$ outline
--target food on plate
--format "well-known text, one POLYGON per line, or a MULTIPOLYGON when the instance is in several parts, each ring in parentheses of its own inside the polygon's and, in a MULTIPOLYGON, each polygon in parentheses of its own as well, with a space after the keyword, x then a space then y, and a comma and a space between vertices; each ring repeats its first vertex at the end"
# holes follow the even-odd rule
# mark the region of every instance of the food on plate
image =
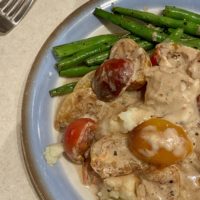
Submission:
POLYGON ((57 144, 52 144, 50 145, 46 148, 44 153, 45 157, 46 160, 49 165, 54 165, 57 161, 62 155, 63 151, 64 153, 64 148, 63 143, 55 143, 57 144))
POLYGON ((116 59, 122 58, 126 58, 130 60, 132 64, 133 72, 131 78, 130 84, 128 85, 128 89, 139 89, 144 85, 146 81, 144 76, 144 72, 147 68, 151 67, 151 62, 147 53, 143 48, 131 39, 122 39, 115 43, 115 44, 111 50, 110 53, 110 58, 118 58, 116 59))
MULTIPOLYGON (((193 13, 173 7, 167 7, 165 12, 166 17, 140 11, 117 7, 113 7, 113 13, 96 8, 94 14, 99 17, 112 22, 131 32, 131 34, 117 36, 116 40, 107 43, 97 44, 89 43, 94 40, 81 40, 76 43, 70 43, 69 48, 75 49, 73 45, 80 45, 80 50, 70 54, 69 57, 62 59, 63 54, 62 45, 60 60, 57 64, 60 75, 66 70, 70 70, 75 64, 80 66, 84 63, 88 68, 94 64, 100 65, 81 78, 80 78, 67 95, 63 97, 58 107, 55 118, 55 128, 62 133, 62 139, 57 146, 48 146, 45 152, 46 159, 50 164, 54 164, 57 157, 63 152, 69 161, 82 166, 82 174, 81 179, 83 184, 96 187, 96 195, 99 200, 147 200, 179 200, 198 199, 200 194, 200 148, 199 144, 200 130, 200 56, 198 32, 195 27, 199 26, 193 22, 184 23, 185 12, 192 17, 193 13), (141 24, 129 18, 122 16, 122 14, 136 17, 153 24, 141 24), (172 14, 177 10, 182 13, 176 18, 180 20, 168 18, 167 10, 168 8, 172 14), (154 25, 169 27, 165 30, 154 25), (89 41, 88 46, 82 46, 85 41, 89 41), (144 49, 140 43, 147 45, 144 49), (149 47, 154 49, 147 53, 149 47), (95 54, 91 53, 96 46, 95 54), (193 27, 189 32, 188 27, 193 27), (89 54, 85 53, 89 48, 89 54)), ((194 15, 197 19, 199 15, 194 15)))
POLYGON ((178 199, 180 194, 180 176, 176 167, 172 166, 171 167, 165 168, 162 171, 158 170, 151 171, 147 171, 142 175, 142 179, 139 179, 137 175, 131 174, 123 176, 105 178, 103 181, 103 185, 101 188, 99 193, 97 194, 101 200, 116 199, 132 200, 139 199, 174 199, 178 199))
POLYGON ((115 98, 121 94, 129 85, 131 81, 132 74, 134 73, 133 70, 133 66, 131 61, 127 59, 121 59, 123 58, 117 59, 113 58, 106 61, 96 70, 94 77, 92 81, 92 88, 98 99, 105 101, 109 101, 115 98))
POLYGON ((96 129, 96 125, 95 121, 89 118, 79 118, 68 125, 64 135, 64 139, 63 144, 64 142, 64 147, 65 153, 72 162, 79 163, 84 160, 87 156, 86 154, 92 143, 94 139, 95 129, 96 129))
POLYGON ((173 6, 165 6, 165 8, 163 12, 163 15, 166 16, 173 18, 182 20, 186 19, 187 20, 198 24, 199 22, 200 24, 200 15, 196 13, 180 8, 173 6))
POLYGON ((101 106, 101 102, 98 101, 97 98, 94 93, 93 93, 91 88, 83 88, 78 90, 76 91, 78 92, 73 92, 66 96, 60 104, 56 117, 55 122, 55 126, 57 130, 59 130, 63 129, 70 123, 84 115, 84 117, 91 114, 96 115, 100 112, 101 106))
POLYGON ((70 82, 72 83, 68 83, 64 85, 58 87, 50 90, 49 93, 51 97, 62 95, 70 93, 73 91, 75 86, 77 82, 70 82))
POLYGON ((98 99, 105 101, 109 101, 117 97, 129 87, 129 90, 134 89, 138 89, 142 87, 145 83, 144 72, 145 68, 152 66, 150 60, 146 53, 137 43, 130 39, 120 39, 112 48, 110 54, 110 59, 104 62, 96 71, 94 77, 92 81, 92 87, 95 94, 97 95, 98 99))
POLYGON ((88 66, 98 65, 101 64, 109 57, 110 51, 105 51, 103 52, 90 57, 85 61, 88 66))
POLYGON ((192 142, 188 139, 187 134, 182 127, 176 125, 166 120, 159 118, 151 118, 137 126, 131 131, 129 141, 129 147, 132 152, 137 158, 159 167, 163 167, 174 164, 180 160, 183 160, 186 156, 192 152, 192 142))
POLYGON ((125 8, 117 7, 113 7, 112 10, 114 13, 118 13, 124 15, 133 17, 137 17, 136 18, 152 24, 158 26, 162 27, 162 26, 166 27, 170 27, 177 28, 179 27, 183 28, 186 33, 199 36, 200 34, 199 29, 199 25, 190 21, 178 20, 174 19, 164 16, 159 16, 155 14, 142 11, 125 8))
POLYGON ((110 41, 112 42, 102 43, 104 44, 99 44, 92 46, 87 47, 87 48, 80 51, 79 51, 70 57, 67 57, 60 60, 58 62, 56 65, 59 72, 59 73, 64 70, 66 70, 74 66, 76 66, 81 63, 86 59, 89 57, 101 52, 106 51, 110 49, 114 42, 115 41, 110 41))
POLYGON ((117 134, 116 134, 109 136, 105 136, 100 139, 93 144, 90 151, 91 163, 90 163, 94 171, 102 178, 114 177, 128 174, 147 168, 147 166, 145 163, 141 163, 141 161, 134 156, 129 149, 127 143, 128 143, 128 139, 127 135, 117 134))
POLYGON ((99 8, 96 8, 94 12, 94 15, 103 19, 110 21, 115 24, 120 26, 125 29, 149 41, 158 42, 162 42, 165 38, 166 40, 166 34, 157 31, 132 20, 130 20, 130 19, 120 15, 116 15, 112 13, 106 11, 99 8))
POLYGON ((76 66, 78 67, 73 66, 75 67, 64 70, 60 71, 60 74, 58 74, 62 77, 81 77, 88 73, 97 69, 99 67, 97 66, 89 66, 91 67, 85 66, 76 66))
MULTIPOLYGON (((195 48, 200 49, 200 40, 198 36, 200 35, 199 30, 200 30, 198 22, 200 21, 199 15, 173 6, 166 6, 162 13, 165 16, 156 15, 152 13, 130 9, 119 7, 113 7, 112 9, 113 13, 108 12, 99 8, 95 8, 94 15, 109 21, 131 33, 113 34, 107 34, 88 38, 65 44, 60 45, 53 47, 53 53, 57 61, 56 66, 59 76, 72 77, 77 77, 82 76, 91 71, 96 69, 100 65, 109 57, 110 50, 116 41, 124 38, 128 38, 136 42, 141 47, 146 50, 150 50, 154 48, 156 44, 168 40, 181 44, 195 48), (134 19, 136 18, 143 21, 143 25, 134 19), (132 15, 134 18, 130 18, 132 15)), ((63 95, 68 93, 67 89, 62 92, 55 92, 53 96, 63 95)))
POLYGON ((91 81, 94 76, 95 71, 93 71, 88 73, 80 79, 79 80, 76 85, 74 89, 74 91, 77 91, 78 89, 91 88, 91 81))
POLYGON ((111 34, 104 34, 106 35, 95 36, 90 38, 77 41, 66 44, 60 45, 53 47, 53 53, 57 59, 61 59, 65 57, 70 56, 76 53, 81 50, 83 50, 89 47, 91 47, 95 45, 101 44, 105 44, 109 42, 112 42, 117 41, 118 37, 118 36, 111 34))

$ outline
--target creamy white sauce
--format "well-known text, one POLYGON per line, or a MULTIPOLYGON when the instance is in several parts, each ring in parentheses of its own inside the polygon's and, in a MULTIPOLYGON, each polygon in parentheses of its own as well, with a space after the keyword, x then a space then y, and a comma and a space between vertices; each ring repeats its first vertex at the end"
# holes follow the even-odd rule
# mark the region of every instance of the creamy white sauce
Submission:
POLYGON ((147 149, 139 149, 140 153, 147 157, 152 157, 156 155, 161 148, 173 153, 174 155, 178 157, 183 156, 183 158, 186 154, 187 153, 184 144, 185 146, 185 139, 179 136, 175 128, 168 128, 164 131, 163 132, 159 132, 155 126, 151 126, 149 125, 141 130, 141 138, 145 140, 151 146, 151 150, 147 149))
MULTIPOLYGON (((152 117, 161 117, 181 126, 185 129, 188 134, 189 139, 195 144, 193 153, 181 163, 174 165, 177 167, 180 178, 177 178, 176 189, 180 192, 176 198, 171 197, 171 199, 187 200, 189 199, 198 200, 200 195, 200 145, 200 118, 197 106, 196 98, 200 93, 200 72, 198 55, 199 51, 191 48, 180 46, 174 51, 171 44, 164 43, 159 46, 161 52, 161 56, 159 65, 145 70, 145 76, 147 80, 147 84, 144 101, 141 100, 135 104, 131 105, 124 111, 118 114, 118 116, 111 125, 117 127, 125 133, 128 132, 142 122, 152 117)), ((175 156, 184 156, 186 153, 184 147, 185 142, 184 138, 178 136, 175 129, 168 128, 163 134, 159 134, 155 127, 147 127, 153 130, 150 132, 144 129, 143 139, 144 139, 153 146, 151 150, 147 149, 141 149, 140 152, 145 156, 151 157, 155 155, 161 147, 171 152, 172 151, 175 156), (148 136, 144 132, 148 132, 148 136)), ((157 190, 154 197, 150 197, 143 191, 140 195, 144 194, 143 199, 157 199, 164 200, 167 198, 165 193, 161 193, 166 190, 166 188, 160 184, 163 189, 157 190)), ((155 188, 150 181, 148 190, 153 192, 155 188)), ((143 190, 141 185, 141 189, 138 186, 137 190, 143 190)))
POLYGON ((121 112, 118 116, 119 116, 120 120, 122 120, 122 125, 124 129, 126 132, 130 131, 134 128, 139 124, 144 121, 149 119, 152 115, 153 114, 153 110, 150 109, 142 106, 137 106, 139 107, 132 107, 126 111, 125 112, 121 112))
MULTIPOLYGON (((200 93, 200 76, 199 63, 197 58, 199 51, 187 47, 179 46, 175 53, 171 44, 163 43, 157 47, 161 51, 160 65, 145 69, 145 77, 147 84, 144 98, 142 98, 141 92, 132 92, 132 96, 126 92, 114 102, 107 103, 101 102, 93 104, 101 108, 98 113, 94 112, 83 115, 93 118, 99 117, 98 135, 97 139, 101 138, 106 135, 112 135, 120 133, 125 134, 142 122, 152 117, 161 117, 181 126, 185 129, 189 137, 194 144, 194 149, 193 153, 180 163, 173 165, 178 169, 174 173, 168 172, 175 182, 172 186, 168 182, 168 176, 163 169, 163 176, 157 176, 154 174, 152 179, 148 179, 144 176, 148 173, 142 170, 138 176, 140 185, 136 184, 134 180, 129 178, 136 175, 130 174, 125 179, 122 177, 114 177, 104 182, 103 187, 105 189, 109 188, 112 192, 101 191, 98 197, 102 200, 115 199, 126 200, 128 199, 133 200, 133 195, 137 199, 146 199, 150 200, 154 199, 167 200, 165 199, 176 200, 187 200, 189 199, 198 200, 200 196, 200 185, 199 181, 200 175, 200 118, 197 106, 196 98, 200 93), (176 196, 171 195, 168 199, 171 189, 176 192, 176 196), (127 190, 123 189, 127 186, 127 190), (137 189, 138 194, 135 193, 137 189), (107 194, 106 198, 104 192, 107 194)), ((143 130, 142 138, 152 145, 152 149, 141 149, 140 151, 144 156, 152 157, 162 148, 172 152, 177 156, 185 155, 184 142, 184 138, 179 137, 175 129, 169 128, 161 134, 156 130, 154 126, 150 126, 143 130)), ((111 159, 107 156, 107 150, 103 159, 109 162, 111 159)), ((139 62, 135 65, 139 66, 139 62)), ((121 52, 124 53, 124 48, 121 52)), ((123 162, 120 163, 123 167, 123 162)))

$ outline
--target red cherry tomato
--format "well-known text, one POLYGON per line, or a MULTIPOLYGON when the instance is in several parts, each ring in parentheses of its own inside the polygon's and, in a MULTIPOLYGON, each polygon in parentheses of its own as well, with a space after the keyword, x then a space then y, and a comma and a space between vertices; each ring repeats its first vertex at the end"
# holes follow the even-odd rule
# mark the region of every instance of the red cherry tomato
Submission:
POLYGON ((81 118, 74 121, 67 127, 64 137, 64 146, 65 152, 68 158, 73 162, 77 163, 81 163, 84 159, 84 155, 88 149, 89 149, 94 138, 95 128, 96 130, 96 125, 95 121, 89 118, 81 118))
POLYGON ((150 59, 153 66, 158 65, 159 58, 157 53, 155 52, 151 55, 150 59))
POLYGON ((200 112, 200 95, 198 95, 196 99, 197 103, 197 107, 200 112))
POLYGON ((97 98, 103 101, 108 101, 112 100, 118 96, 119 96, 121 92, 125 90, 128 86, 130 78, 131 79, 133 72, 133 67, 131 61, 127 59, 118 59, 114 58, 106 61, 96 70, 95 75, 92 82, 92 87, 94 92, 97 96, 97 98))

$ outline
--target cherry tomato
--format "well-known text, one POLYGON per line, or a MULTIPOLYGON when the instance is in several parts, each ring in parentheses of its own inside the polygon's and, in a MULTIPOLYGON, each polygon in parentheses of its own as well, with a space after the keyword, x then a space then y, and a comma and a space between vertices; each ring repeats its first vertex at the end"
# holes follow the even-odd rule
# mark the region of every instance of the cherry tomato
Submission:
POLYGON ((100 181, 102 180, 98 174, 94 171, 90 164, 91 160, 89 156, 83 163, 82 166, 82 176, 83 184, 86 185, 90 185, 94 184, 96 185, 102 182, 100 181))
POLYGON ((163 167, 171 165, 175 163, 184 159, 188 154, 192 152, 192 142, 188 139, 187 134, 182 127, 176 125, 166 120, 159 118, 153 118, 142 123, 135 128, 130 132, 128 143, 129 147, 131 151, 137 158, 154 165, 159 167, 163 167))
POLYGON ((118 59, 114 58, 106 61, 96 70, 94 77, 92 81, 92 88, 94 92, 97 96, 97 98, 103 101, 108 101, 112 100, 118 96, 119 96, 121 92, 125 90, 128 86, 128 85, 133 73, 133 67, 131 61, 127 59, 118 59))
POLYGON ((64 146, 65 152, 68 158, 73 162, 77 163, 81 163, 84 159, 85 154, 86 152, 90 147, 92 142, 93 142, 96 125, 95 121, 89 118, 81 118, 72 122, 67 128, 65 132, 64 139, 64 146))
POLYGON ((200 95, 198 95, 196 99, 197 103, 197 107, 200 112, 200 95))
POLYGON ((153 66, 158 65, 159 59, 159 57, 157 53, 155 52, 151 55, 150 59, 153 66))

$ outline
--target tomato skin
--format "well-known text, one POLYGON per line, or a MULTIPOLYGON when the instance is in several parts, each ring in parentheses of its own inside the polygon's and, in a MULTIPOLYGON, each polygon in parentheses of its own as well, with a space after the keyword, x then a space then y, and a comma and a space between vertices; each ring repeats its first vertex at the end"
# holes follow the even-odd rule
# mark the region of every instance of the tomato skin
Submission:
POLYGON ((85 154, 86 152, 90 147, 93 141, 96 127, 96 125, 95 121, 89 118, 81 118, 72 122, 66 129, 64 137, 64 147, 65 153, 69 159, 73 162, 77 163, 81 163, 84 159, 85 154))
POLYGON ((114 58, 106 61, 96 70, 95 75, 92 81, 92 88, 94 92, 100 100, 105 101, 110 101, 119 96, 121 92, 127 88, 133 73, 133 67, 131 61, 127 59, 121 59, 123 58, 118 59, 114 58))
POLYGON ((153 66, 158 65, 159 59, 159 57, 155 51, 151 56, 150 59, 153 66))
POLYGON ((196 99, 197 103, 197 107, 200 112, 200 95, 198 95, 196 99))
POLYGON ((182 127, 172 123, 164 119, 160 118, 152 118, 140 124, 132 130, 129 134, 128 146, 132 153, 139 159, 143 161, 158 167, 162 168, 176 163, 184 159, 187 155, 191 153, 193 149, 192 144, 185 131, 182 127), (163 147, 163 145, 160 146, 159 140, 163 142, 160 144, 168 143, 167 147, 169 147, 169 142, 173 143, 174 138, 168 133, 166 138, 165 132, 167 129, 171 129, 175 130, 177 138, 181 138, 179 146, 181 146, 181 151, 178 146, 170 148, 163 147), (157 129, 155 130, 149 130, 145 132, 143 131, 149 127, 157 129), (153 154, 145 154, 141 152, 153 152, 153 154), (179 154, 174 153, 178 148, 179 150, 179 154), (148 141, 154 141, 153 142, 148 141))
POLYGON ((82 165, 82 180, 84 185, 89 185, 87 186, 94 184, 96 185, 101 183, 102 179, 100 177, 93 169, 90 164, 91 160, 89 156, 86 160, 85 159, 82 165))

